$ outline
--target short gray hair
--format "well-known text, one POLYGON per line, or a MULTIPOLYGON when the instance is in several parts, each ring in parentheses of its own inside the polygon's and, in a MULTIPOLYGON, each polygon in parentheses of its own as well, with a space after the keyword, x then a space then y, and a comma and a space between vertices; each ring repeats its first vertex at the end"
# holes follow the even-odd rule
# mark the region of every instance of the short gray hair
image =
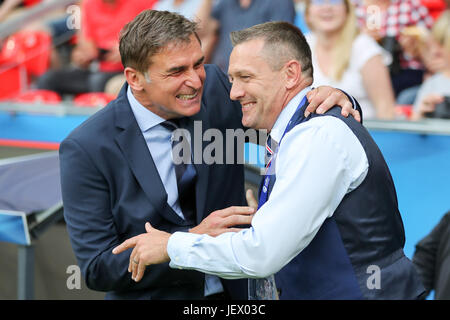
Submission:
POLYGON ((198 41, 200 42, 197 32, 197 24, 181 15, 168 11, 144 10, 130 22, 124 26, 120 33, 119 40, 119 49, 123 66, 126 67, 132 67, 141 72, 145 72, 151 64, 151 57, 162 50, 169 43, 175 41, 189 43, 192 35, 195 35, 198 41))
POLYGON ((313 68, 312 63, 311 50, 302 32, 295 26, 290 23, 281 21, 276 21, 256 25, 249 28, 238 31, 231 32, 230 38, 234 47, 240 44, 251 40, 260 39, 264 40, 263 52, 266 55, 273 70, 280 70, 285 63, 292 59, 299 61, 302 67, 302 72, 308 77, 313 78, 313 68))

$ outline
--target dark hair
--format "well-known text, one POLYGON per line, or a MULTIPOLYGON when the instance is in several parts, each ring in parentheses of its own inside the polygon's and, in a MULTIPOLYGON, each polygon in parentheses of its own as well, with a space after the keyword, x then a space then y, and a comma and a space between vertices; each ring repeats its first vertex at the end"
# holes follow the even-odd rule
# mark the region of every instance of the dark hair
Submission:
POLYGON ((313 75, 313 68, 310 48, 302 32, 295 26, 290 23, 281 21, 276 21, 256 25, 243 30, 231 32, 230 38, 233 46, 255 39, 264 39, 264 44, 263 51, 269 57, 269 62, 274 70, 279 70, 288 61, 292 59, 299 61, 302 67, 302 72, 312 79, 313 75))
POLYGON ((151 57, 162 50, 169 43, 174 41, 181 42, 190 42, 193 33, 200 43, 200 40, 197 34, 197 24, 189 20, 183 16, 169 11, 144 10, 130 22, 124 26, 120 33, 119 40, 119 49, 123 66, 126 67, 132 67, 141 72, 146 72, 151 62, 151 57))

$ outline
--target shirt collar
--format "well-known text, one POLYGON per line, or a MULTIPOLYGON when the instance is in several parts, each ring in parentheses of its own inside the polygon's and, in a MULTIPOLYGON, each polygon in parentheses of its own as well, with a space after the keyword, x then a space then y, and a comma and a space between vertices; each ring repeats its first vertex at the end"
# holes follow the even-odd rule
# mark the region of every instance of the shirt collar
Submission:
POLYGON ((142 132, 148 131, 148 130, 165 121, 166 120, 152 112, 143 106, 134 96, 131 90, 130 86, 128 86, 127 93, 127 97, 131 107, 133 113, 135 117, 139 127, 142 132))
POLYGON ((295 97, 290 100, 286 106, 281 112, 278 117, 270 133, 272 139, 279 143, 281 139, 290 120, 296 111, 298 106, 307 92, 311 90, 310 85, 299 92, 295 97))

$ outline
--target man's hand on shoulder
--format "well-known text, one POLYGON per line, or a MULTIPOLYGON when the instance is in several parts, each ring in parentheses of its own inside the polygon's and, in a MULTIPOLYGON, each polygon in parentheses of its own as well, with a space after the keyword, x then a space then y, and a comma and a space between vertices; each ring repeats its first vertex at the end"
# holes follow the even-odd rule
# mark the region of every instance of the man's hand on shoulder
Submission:
POLYGON ((345 117, 351 115, 359 122, 361 122, 361 118, 360 114, 357 110, 353 108, 353 104, 348 98, 341 90, 328 86, 320 86, 307 93, 307 97, 309 104, 305 112, 305 116, 309 116, 309 114, 315 112, 319 114, 323 114, 324 113, 336 105, 340 106, 342 109, 341 114, 345 117))

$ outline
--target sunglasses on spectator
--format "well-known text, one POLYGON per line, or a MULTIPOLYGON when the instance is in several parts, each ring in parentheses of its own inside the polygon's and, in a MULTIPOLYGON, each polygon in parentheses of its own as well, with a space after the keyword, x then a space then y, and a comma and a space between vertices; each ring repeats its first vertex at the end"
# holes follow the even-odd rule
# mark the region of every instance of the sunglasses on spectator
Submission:
POLYGON ((343 3, 343 0, 311 0, 311 4, 316 5, 327 5, 325 4, 332 5, 339 5, 343 3))

